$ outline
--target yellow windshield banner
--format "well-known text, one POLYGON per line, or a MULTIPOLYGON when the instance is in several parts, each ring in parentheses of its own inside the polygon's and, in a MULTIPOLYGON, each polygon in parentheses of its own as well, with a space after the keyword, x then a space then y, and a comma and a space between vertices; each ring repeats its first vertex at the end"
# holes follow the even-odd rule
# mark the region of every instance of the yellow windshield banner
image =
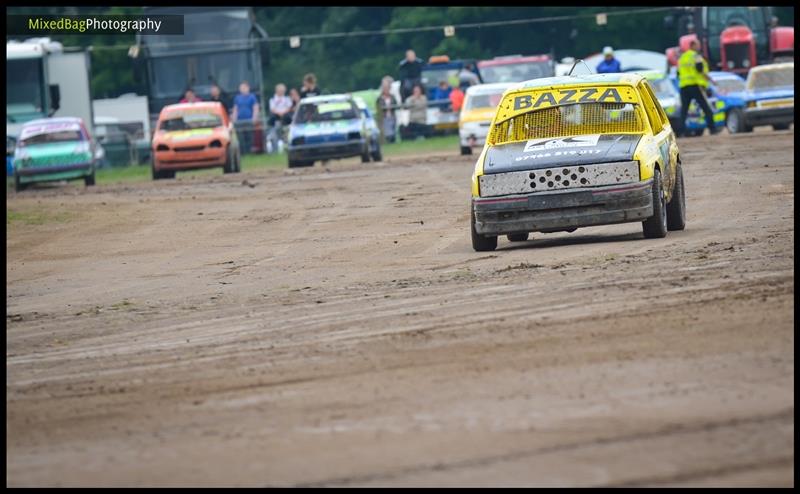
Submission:
POLYGON ((608 85, 606 86, 583 86, 556 89, 548 88, 534 89, 529 91, 515 92, 507 95, 498 110, 497 123, 527 112, 557 106, 592 103, 638 103, 639 99, 634 87, 626 85, 608 85))

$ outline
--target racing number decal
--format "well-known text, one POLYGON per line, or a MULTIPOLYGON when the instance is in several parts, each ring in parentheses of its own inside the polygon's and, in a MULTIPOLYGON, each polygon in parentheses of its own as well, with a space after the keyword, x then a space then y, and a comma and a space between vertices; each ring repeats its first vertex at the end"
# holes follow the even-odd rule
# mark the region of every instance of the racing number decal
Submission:
POLYGON ((568 104, 598 102, 611 102, 622 103, 623 100, 616 88, 607 88, 603 93, 598 96, 599 90, 595 88, 587 88, 583 89, 567 89, 541 93, 534 103, 532 95, 524 95, 514 98, 514 105, 513 107, 515 111, 529 108, 536 109, 543 105, 548 106, 564 105, 568 104))

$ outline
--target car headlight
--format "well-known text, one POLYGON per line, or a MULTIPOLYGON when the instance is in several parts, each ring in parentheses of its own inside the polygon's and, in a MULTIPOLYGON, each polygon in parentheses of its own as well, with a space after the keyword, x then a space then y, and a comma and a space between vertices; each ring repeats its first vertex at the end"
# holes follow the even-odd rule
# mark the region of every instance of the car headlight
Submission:
POLYGON ((757 106, 757 105, 756 101, 748 101, 747 104, 747 108, 753 108, 757 106))

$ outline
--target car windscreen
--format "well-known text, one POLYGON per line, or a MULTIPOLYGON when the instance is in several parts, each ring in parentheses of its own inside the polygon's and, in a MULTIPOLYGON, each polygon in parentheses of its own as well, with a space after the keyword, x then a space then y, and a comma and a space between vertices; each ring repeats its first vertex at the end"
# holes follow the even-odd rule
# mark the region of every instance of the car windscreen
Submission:
POLYGON ((421 71, 421 81, 424 87, 430 89, 439 86, 440 82, 445 81, 452 87, 459 85, 459 69, 454 68, 452 69, 447 69, 425 70, 421 71))
POLYGON ((793 66, 791 67, 752 71, 749 75, 747 85, 749 89, 754 90, 772 89, 773 88, 794 86, 794 71, 793 66))
POLYGON ((166 131, 174 131, 207 128, 213 128, 222 126, 222 120, 219 115, 212 112, 192 112, 183 114, 179 113, 171 114, 161 121, 158 129, 166 131))
POLYGON ((673 84, 670 80, 666 78, 651 80, 649 81, 652 87, 657 98, 665 98, 674 97, 678 94, 673 84))
POLYGON ((497 123, 493 128, 490 135, 490 143, 497 144, 533 139, 595 134, 632 133, 643 133, 645 128, 641 111, 636 103, 585 103, 549 107, 524 113, 497 123))
POLYGON ((520 82, 533 79, 553 76, 553 68, 549 62, 544 61, 542 62, 528 62, 509 64, 486 66, 480 68, 482 79, 486 83, 520 82))
POLYGON ((464 108, 466 110, 471 110, 485 108, 496 108, 499 104, 502 98, 503 91, 501 90, 495 93, 482 93, 470 95, 467 99, 464 108))
POLYGON ((360 111, 354 103, 350 101, 337 101, 339 102, 317 103, 305 103, 300 105, 297 112, 295 122, 300 124, 305 123, 324 122, 342 120, 349 120, 359 118, 360 111))
POLYGON ((731 79, 727 79, 715 80, 714 84, 718 92, 723 95, 734 92, 740 92, 745 90, 745 83, 743 80, 730 78, 731 79))
POLYGON ((83 135, 81 131, 77 129, 67 129, 48 133, 42 133, 30 136, 23 139, 22 144, 26 146, 30 145, 43 144, 62 142, 68 142, 83 141, 83 135))

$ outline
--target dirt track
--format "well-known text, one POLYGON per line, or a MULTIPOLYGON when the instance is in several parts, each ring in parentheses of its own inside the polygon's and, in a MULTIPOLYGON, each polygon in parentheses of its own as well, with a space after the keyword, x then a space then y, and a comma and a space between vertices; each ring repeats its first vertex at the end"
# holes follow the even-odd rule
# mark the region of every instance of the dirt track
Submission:
POLYGON ((7 208, 17 211, 59 210, 62 218, 37 225, 11 223, 7 235, 7 485, 793 485, 794 469, 794 131, 680 140, 686 176, 688 227, 661 240, 643 240, 639 223, 544 235, 520 245, 501 240, 496 253, 473 253, 469 239, 469 179, 473 162, 457 156, 396 160, 378 166, 336 162, 327 170, 276 171, 119 186, 41 188, 7 196, 7 208))

